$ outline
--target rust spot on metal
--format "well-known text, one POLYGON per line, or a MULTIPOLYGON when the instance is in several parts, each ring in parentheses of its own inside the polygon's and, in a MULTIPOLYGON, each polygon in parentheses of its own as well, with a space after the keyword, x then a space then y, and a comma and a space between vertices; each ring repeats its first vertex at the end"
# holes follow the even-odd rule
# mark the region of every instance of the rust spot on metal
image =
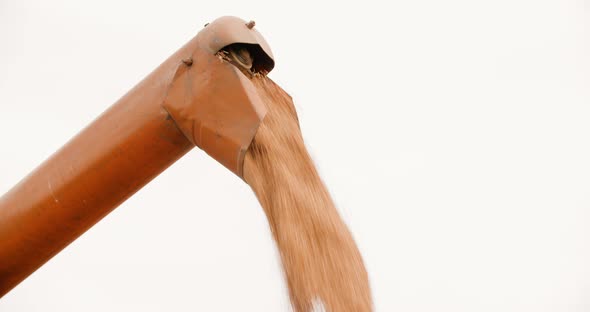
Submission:
POLYGON ((192 57, 188 57, 190 58, 183 59, 182 61, 185 65, 190 66, 193 64, 193 60, 192 57))

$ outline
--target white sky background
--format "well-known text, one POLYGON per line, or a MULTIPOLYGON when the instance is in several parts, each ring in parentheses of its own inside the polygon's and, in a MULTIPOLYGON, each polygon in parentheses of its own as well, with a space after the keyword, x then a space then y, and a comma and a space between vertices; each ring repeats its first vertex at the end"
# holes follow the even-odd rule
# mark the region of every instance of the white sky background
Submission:
MULTIPOLYGON (((225 14, 254 20, 274 51, 277 65, 270 76, 295 98, 308 148, 359 246, 368 267, 377 311, 590 311, 590 53, 588 16, 590 3, 581 0, 421 1, 154 1, 0 1, 0 193, 4 193, 199 31, 205 23, 225 14)), ((289 311, 288 301, 277 255, 264 214, 248 186, 199 150, 192 151, 0 300, 0 311, 289 311)))

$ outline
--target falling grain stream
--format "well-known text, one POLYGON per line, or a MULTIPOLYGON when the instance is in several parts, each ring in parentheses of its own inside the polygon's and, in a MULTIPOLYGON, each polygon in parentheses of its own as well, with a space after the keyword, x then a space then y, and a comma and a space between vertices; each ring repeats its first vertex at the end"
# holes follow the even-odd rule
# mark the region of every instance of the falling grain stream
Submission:
POLYGON ((279 251, 280 256, 292 306, 295 312, 309 312, 322 305, 325 310, 331 312, 363 312, 372 310, 372 303, 368 277, 361 255, 348 229, 342 220, 305 147, 294 106, 290 97, 266 77, 255 77, 254 81, 262 95, 268 111, 245 157, 244 164, 244 178, 252 188, 261 204, 268 219, 271 231, 279 251))

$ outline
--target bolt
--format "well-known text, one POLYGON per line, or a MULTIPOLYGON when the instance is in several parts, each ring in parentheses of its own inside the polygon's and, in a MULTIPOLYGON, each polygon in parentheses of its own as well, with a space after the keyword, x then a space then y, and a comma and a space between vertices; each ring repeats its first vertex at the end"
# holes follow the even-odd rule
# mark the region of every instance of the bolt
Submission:
POLYGON ((182 61, 185 65, 190 66, 193 64, 193 60, 192 57, 188 57, 190 58, 183 59, 182 61))
POLYGON ((252 29, 255 25, 255 21, 252 20, 250 21, 247 23, 246 22, 246 26, 250 29, 252 29))

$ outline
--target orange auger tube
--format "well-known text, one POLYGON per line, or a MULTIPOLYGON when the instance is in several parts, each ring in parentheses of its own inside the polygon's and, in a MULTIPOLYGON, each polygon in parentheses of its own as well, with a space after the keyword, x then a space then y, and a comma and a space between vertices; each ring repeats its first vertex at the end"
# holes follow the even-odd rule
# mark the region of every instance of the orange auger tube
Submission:
POLYGON ((209 24, 190 41, 105 112, 0 199, 0 298, 47 261, 196 145, 241 177, 243 157, 265 113, 248 73, 266 74, 274 65, 272 53, 261 35, 253 28, 255 24, 233 17, 223 17, 209 24), (245 57, 232 63, 216 54, 224 49, 231 49, 226 55, 241 55, 245 57), (236 67, 236 63, 250 65, 245 69, 236 67), (235 49, 243 50, 235 54, 235 49))

